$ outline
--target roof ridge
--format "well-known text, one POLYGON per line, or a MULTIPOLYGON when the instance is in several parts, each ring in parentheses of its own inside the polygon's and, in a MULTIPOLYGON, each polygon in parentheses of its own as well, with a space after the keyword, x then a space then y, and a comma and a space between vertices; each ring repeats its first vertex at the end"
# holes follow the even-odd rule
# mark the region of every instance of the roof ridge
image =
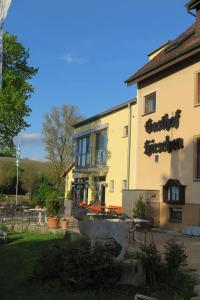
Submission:
POLYGON ((136 96, 135 98, 132 99, 117 105, 100 113, 94 115, 85 119, 74 124, 73 125, 74 128, 81 126, 86 123, 94 121, 96 119, 100 119, 100 118, 113 113, 124 108, 125 107, 129 105, 127 104, 132 104, 136 102, 137 100, 136 96))
POLYGON ((149 61, 135 73, 126 80, 125 83, 129 85, 133 84, 133 83, 141 81, 140 78, 141 78, 146 75, 148 79, 147 74, 163 65, 167 64, 167 62, 175 60, 177 57, 192 50, 200 41, 200 34, 195 34, 198 32, 197 27, 199 24, 198 22, 194 22, 193 24, 188 27, 185 31, 178 35, 175 39, 168 43, 170 44, 165 48, 153 58, 149 61))

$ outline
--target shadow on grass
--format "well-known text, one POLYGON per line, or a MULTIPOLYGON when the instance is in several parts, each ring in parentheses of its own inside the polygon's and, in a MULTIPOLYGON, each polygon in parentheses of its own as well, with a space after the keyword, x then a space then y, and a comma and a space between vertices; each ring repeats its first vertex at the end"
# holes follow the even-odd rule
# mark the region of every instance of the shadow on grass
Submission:
POLYGON ((60 236, 50 233, 46 234, 32 233, 26 233, 12 233, 8 234, 8 242, 3 245, 0 245, 0 258, 1 262, 0 267, 0 299, 13 299, 12 295, 15 295, 14 299, 21 299, 22 295, 27 295, 22 299, 28 299, 33 296, 28 292, 32 289, 27 283, 27 279, 31 273, 36 260, 45 249, 50 249, 54 245, 58 243, 66 244, 67 246, 68 241, 60 236))
POLYGON ((37 260, 43 252, 48 250, 51 251, 52 247, 56 245, 60 245, 63 247, 69 247, 71 241, 75 241, 81 238, 79 234, 67 232, 66 237, 51 233, 45 234, 24 232, 26 233, 13 233, 8 235, 9 243, 0 246, 0 258, 1 262, 0 267, 0 299, 7 300, 13 299, 17 300, 21 299, 34 300, 42 299, 55 300, 55 299, 62 300, 66 299, 73 300, 86 300, 101 299, 105 298, 107 300, 124 300, 133 299, 134 295, 134 292, 132 288, 128 290, 115 287, 117 288, 110 287, 109 290, 93 291, 78 291, 74 292, 66 290, 67 289, 57 285, 53 287, 48 285, 39 284, 35 285, 28 280, 32 274, 34 266, 37 260))
MULTIPOLYGON (((5 300, 20 300, 24 299, 29 300, 36 300, 40 299, 47 300, 67 300, 100 300, 104 299, 109 300, 125 300, 134 299, 135 293, 148 294, 143 291, 136 290, 132 287, 124 286, 111 286, 105 290, 99 290, 93 291, 85 290, 73 292, 64 288, 56 283, 53 287, 48 284, 34 284, 29 280, 36 262, 43 252, 50 251, 56 244, 66 248, 70 247, 70 242, 80 239, 80 235, 76 233, 67 232, 66 236, 50 233, 45 234, 25 232, 23 233, 12 233, 8 235, 10 242, 1 246, 0 247, 0 299, 5 300)), ((171 300, 176 299, 167 291, 163 291, 159 293, 158 292, 155 298, 163 300, 171 300), (163 297, 169 294, 169 297, 163 297)), ((183 289, 184 282, 180 281, 180 288, 183 289)), ((186 295, 185 300, 189 299, 186 295)))
POLYGON ((21 237, 9 237, 4 245, 13 243, 23 238, 21 237))

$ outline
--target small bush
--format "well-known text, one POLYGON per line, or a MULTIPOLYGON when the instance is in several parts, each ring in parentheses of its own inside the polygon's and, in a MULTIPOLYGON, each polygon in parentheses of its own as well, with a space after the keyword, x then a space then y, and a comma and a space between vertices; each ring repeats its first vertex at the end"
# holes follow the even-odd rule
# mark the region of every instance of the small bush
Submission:
POLYGON ((62 214, 64 210, 64 199, 62 197, 58 197, 58 193, 55 191, 53 192, 47 196, 46 202, 47 214, 48 216, 53 217, 60 217, 62 214))
POLYGON ((185 248, 183 244, 179 244, 173 239, 171 239, 167 241, 164 246, 164 257, 166 268, 167 274, 170 275, 169 278, 171 278, 171 275, 172 273, 174 278, 182 265, 183 266, 186 265, 187 257, 185 250, 185 248))
POLYGON ((178 244, 175 240, 171 239, 166 241, 164 245, 164 252, 162 257, 161 253, 157 249, 155 244, 153 242, 147 246, 142 246, 141 251, 134 254, 134 256, 138 258, 142 261, 146 274, 146 285, 153 288, 160 287, 169 287, 174 288, 179 284, 179 280, 182 275, 180 271, 180 267, 186 265, 187 256, 185 252, 184 244, 178 244))
POLYGON ((146 215, 147 211, 146 203, 143 200, 142 196, 140 196, 138 200, 136 202, 133 209, 133 217, 135 218, 146 219, 146 215))
POLYGON ((196 283, 194 279, 191 275, 179 272, 176 277, 176 278, 170 286, 166 286, 163 288, 161 288, 153 293, 151 296, 159 300, 188 300, 192 298, 193 294, 193 290, 195 283, 196 283))
POLYGON ((43 253, 43 254, 36 264, 33 271, 33 281, 41 281, 50 283, 57 282, 62 285, 72 289, 88 289, 104 288, 114 284, 118 281, 120 274, 120 265, 113 262, 113 257, 116 251, 115 247, 107 245, 103 246, 101 245, 97 245, 91 254, 89 243, 83 240, 72 243, 71 242, 69 247, 64 249, 59 246, 54 247, 52 250, 48 249, 48 252, 43 253))
POLYGON ((58 280, 60 276, 60 274, 62 274, 64 270, 64 262, 63 264, 65 254, 64 249, 60 247, 57 244, 50 249, 47 250, 42 253, 41 257, 37 260, 33 270, 33 275, 32 273, 33 280, 38 282, 49 281, 58 280))
POLYGON ((141 251, 134 255, 138 258, 141 259, 143 265, 146 273, 146 282, 147 286, 156 287, 158 283, 159 280, 160 282, 163 272, 163 265, 161 259, 161 255, 157 249, 155 244, 153 243, 152 243, 147 246, 143 246, 141 247, 141 251))

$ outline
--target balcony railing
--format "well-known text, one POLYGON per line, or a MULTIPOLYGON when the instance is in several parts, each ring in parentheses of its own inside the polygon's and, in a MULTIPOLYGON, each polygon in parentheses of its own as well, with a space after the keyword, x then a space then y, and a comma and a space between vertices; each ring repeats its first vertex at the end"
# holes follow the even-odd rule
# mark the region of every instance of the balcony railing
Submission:
POLYGON ((81 169, 92 168, 97 167, 100 165, 104 166, 107 165, 107 151, 101 150, 97 150, 93 155, 90 153, 82 155, 76 155, 76 168, 81 169))

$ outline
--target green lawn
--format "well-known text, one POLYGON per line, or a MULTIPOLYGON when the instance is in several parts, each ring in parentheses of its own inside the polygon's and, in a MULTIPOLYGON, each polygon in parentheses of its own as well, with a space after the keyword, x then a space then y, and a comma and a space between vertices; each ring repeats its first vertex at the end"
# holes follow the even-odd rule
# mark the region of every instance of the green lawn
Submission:
POLYGON ((104 299, 108 300, 111 299, 119 300, 134 299, 134 295, 132 291, 124 288, 116 291, 112 287, 109 291, 102 291, 94 292, 90 291, 80 292, 71 292, 61 288, 51 288, 47 286, 38 285, 34 285, 28 281, 28 279, 32 271, 35 261, 44 249, 48 249, 54 243, 62 243, 67 245, 68 241, 60 235, 55 235, 51 233, 45 234, 23 232, 25 233, 15 233, 9 234, 8 244, 0 245, 0 300, 17 300, 21 299, 28 300, 40 300, 38 299, 47 300, 45 299, 52 300, 69 300, 104 299))
MULTIPOLYGON (((50 287, 46 285, 31 283, 29 279, 36 261, 43 251, 47 249, 51 250, 51 246, 56 243, 68 246, 70 242, 60 234, 55 235, 52 233, 40 234, 42 233, 23 232, 25 233, 10 233, 8 237, 8 243, 4 244, 0 244, 0 300, 56 300, 103 300, 101 299, 110 300, 133 300, 135 292, 134 288, 122 287, 110 287, 109 290, 103 291, 90 291, 72 292, 67 290, 66 288, 50 287)), ((179 298, 174 296, 174 291, 160 291, 153 295, 158 299, 165 300, 177 300, 190 299, 193 284, 186 281, 180 283, 180 290, 184 296, 179 298)))

